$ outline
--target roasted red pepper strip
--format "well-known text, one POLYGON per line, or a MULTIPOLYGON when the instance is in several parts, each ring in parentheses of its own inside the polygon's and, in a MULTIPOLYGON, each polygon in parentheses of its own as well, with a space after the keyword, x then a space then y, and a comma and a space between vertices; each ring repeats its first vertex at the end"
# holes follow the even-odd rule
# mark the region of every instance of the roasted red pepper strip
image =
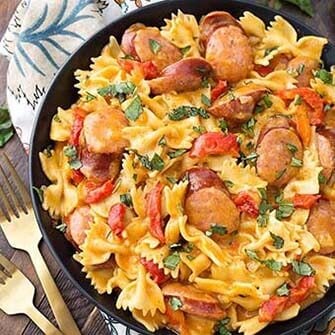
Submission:
POLYGON ((82 181, 83 181, 85 177, 81 172, 80 170, 76 170, 72 169, 71 172, 72 173, 71 178, 75 185, 77 185, 82 181))
POLYGON ((100 185, 95 183, 91 181, 86 182, 85 186, 86 194, 85 201, 87 204, 91 204, 96 203, 106 198, 113 192, 114 186, 113 181, 109 180, 100 185))
POLYGON ((314 206, 314 205, 321 197, 321 195, 317 195, 299 194, 295 194, 293 201, 294 207, 297 208, 309 209, 314 206))
POLYGON ((84 121, 86 114, 84 110, 78 107, 76 107, 74 111, 74 121, 71 128, 71 132, 69 140, 69 144, 77 147, 78 145, 79 147, 79 140, 80 136, 84 123, 84 121))
POLYGON ((239 146, 237 140, 237 136, 234 134, 230 134, 226 135, 222 133, 216 132, 210 132, 203 134, 196 139, 193 144, 192 148, 190 152, 190 157, 193 158, 197 157, 202 159, 208 155, 214 155, 229 154, 235 157, 239 156, 239 146))
POLYGON ((217 84, 211 91, 211 101, 213 102, 220 96, 228 90, 228 84, 226 80, 220 80, 217 84))
POLYGON ((259 216, 259 211, 258 206, 255 200, 248 192, 244 191, 242 191, 234 198, 234 202, 239 209, 247 214, 251 217, 255 218, 259 216))
POLYGON ((259 322, 270 322, 274 320, 276 316, 296 303, 300 303, 306 299, 310 293, 311 289, 315 286, 315 277, 303 277, 299 281, 295 287, 291 289, 289 295, 284 297, 273 296, 262 304, 259 311, 259 322))
POLYGON ((263 77, 267 76, 270 73, 275 69, 272 68, 274 67, 270 65, 266 66, 261 65, 257 64, 254 67, 254 71, 255 71, 260 75, 263 77))
POLYGON ((129 73, 136 68, 140 69, 143 73, 144 78, 149 80, 155 78, 159 76, 159 71, 155 64, 151 61, 147 61, 142 63, 138 61, 134 60, 124 59, 119 59, 118 61, 121 67, 128 73, 129 73))
POLYGON ((156 186, 149 192, 146 198, 147 206, 147 214, 150 220, 150 225, 149 227, 150 233, 162 243, 165 243, 165 238, 163 228, 163 221, 161 215, 161 196, 163 188, 162 184, 158 182, 156 186))
POLYGON ((124 204, 120 203, 113 206, 112 206, 109 212, 108 219, 108 224, 113 232, 117 235, 120 236, 123 231, 125 227, 124 219, 125 217, 126 211, 126 207, 124 204))
POLYGON ((165 282, 169 279, 169 276, 168 276, 164 274, 164 270, 159 268, 157 264, 156 264, 151 260, 149 261, 143 258, 141 258, 140 262, 146 269, 150 274, 151 278, 159 285, 165 282))
POLYGON ((299 88, 279 91, 278 90, 277 95, 284 100, 293 100, 298 95, 312 108, 309 114, 309 117, 311 125, 321 125, 324 121, 325 117, 324 106, 324 101, 315 91, 310 88, 306 87, 299 88))
POLYGON ((184 313, 180 310, 173 310, 167 299, 166 301, 166 310, 165 315, 167 316, 168 320, 168 324, 172 326, 173 329, 177 330, 180 334, 181 335, 189 335, 189 332, 187 328, 184 313))

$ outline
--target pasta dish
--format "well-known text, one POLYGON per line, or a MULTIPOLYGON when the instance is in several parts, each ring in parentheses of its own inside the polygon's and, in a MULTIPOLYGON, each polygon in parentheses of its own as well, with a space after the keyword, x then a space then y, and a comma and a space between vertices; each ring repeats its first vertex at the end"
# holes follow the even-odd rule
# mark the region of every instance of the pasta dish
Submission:
POLYGON ((277 15, 268 26, 252 13, 246 12, 238 19, 223 11, 210 12, 199 21, 194 16, 178 11, 159 28, 136 23, 127 29, 119 42, 113 36, 98 57, 92 59, 91 69, 75 71, 79 94, 78 101, 67 109, 59 108, 50 125, 50 138, 54 144, 40 153, 41 165, 51 184, 41 188, 43 207, 53 219, 55 225, 75 247, 74 258, 82 264, 82 270, 100 294, 118 294, 116 308, 130 311, 135 319, 151 331, 166 327, 182 335, 231 334, 234 330, 247 335, 256 334, 271 323, 296 317, 300 310, 322 298, 335 278, 335 98, 335 68, 325 69, 320 56, 328 40, 314 36, 299 37, 289 22, 277 15))

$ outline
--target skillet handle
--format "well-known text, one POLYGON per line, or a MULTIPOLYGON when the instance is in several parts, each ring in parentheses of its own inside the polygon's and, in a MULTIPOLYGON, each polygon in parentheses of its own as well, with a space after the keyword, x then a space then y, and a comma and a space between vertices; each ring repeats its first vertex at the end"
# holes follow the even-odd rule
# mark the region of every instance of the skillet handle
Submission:
POLYGON ((321 332, 314 330, 311 333, 311 335, 335 335, 335 318, 332 318, 329 322, 326 330, 325 330, 321 332))

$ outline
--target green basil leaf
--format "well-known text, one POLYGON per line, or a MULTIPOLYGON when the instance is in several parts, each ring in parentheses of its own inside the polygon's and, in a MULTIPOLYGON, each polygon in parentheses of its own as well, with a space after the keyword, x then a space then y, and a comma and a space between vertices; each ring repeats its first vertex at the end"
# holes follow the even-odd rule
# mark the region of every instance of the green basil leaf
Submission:
POLYGON ((171 297, 169 300, 169 303, 172 309, 175 311, 179 310, 183 306, 182 302, 179 298, 175 297, 171 297))
POLYGON ((267 267, 273 271, 277 272, 281 271, 283 264, 282 266, 282 262, 276 261, 273 259, 268 259, 270 260, 265 260, 261 262, 267 267))
POLYGON ((279 205, 278 209, 276 211, 275 215, 276 219, 281 221, 282 219, 290 217, 293 213, 295 209, 293 203, 285 202, 281 202, 279 205))
POLYGON ((180 49, 181 52, 184 57, 189 51, 190 51, 191 47, 189 44, 188 46, 181 48, 180 49))
POLYGON ((168 114, 169 119, 173 121, 178 121, 194 116, 199 116, 205 119, 209 119, 209 114, 203 108, 199 108, 190 106, 180 106, 168 114))
POLYGON ((315 271, 311 265, 305 262, 301 261, 295 261, 295 259, 292 263, 293 271, 299 275, 304 276, 313 276, 315 273, 315 271))
POLYGON ((274 51, 278 49, 278 47, 271 47, 273 48, 269 48, 265 50, 264 55, 266 57, 272 53, 274 51))
POLYGON ((161 44, 157 41, 153 39, 149 39, 149 44, 151 51, 155 54, 157 54, 161 49, 161 44))
POLYGON ((295 154, 298 150, 298 149, 295 145, 288 143, 287 146, 288 150, 293 154, 295 154))
POLYGON ((227 327, 227 326, 230 322, 230 318, 228 317, 222 320, 221 320, 216 324, 215 329, 217 331, 218 335, 232 335, 232 334, 227 327))
POLYGON ((302 103, 302 97, 299 95, 297 95, 295 101, 294 100, 294 105, 301 105, 302 103))
POLYGON ((212 106, 211 105, 211 101, 210 98, 209 99, 206 95, 202 94, 201 96, 201 100, 204 105, 208 107, 212 106))
POLYGON ((276 176, 276 180, 278 180, 286 173, 287 169, 285 167, 284 169, 277 172, 275 178, 276 176))
POLYGON ((88 102, 89 102, 96 99, 96 96, 87 91, 86 94, 86 96, 85 101, 88 102))
POLYGON ((72 145, 68 145, 63 148, 64 155, 68 158, 68 163, 72 170, 79 170, 82 166, 82 164, 78 157, 78 155, 76 147, 72 145))
POLYGON ((270 108, 273 104, 270 98, 269 94, 265 94, 263 98, 264 105, 268 108, 270 108))
POLYGON ((132 121, 136 121, 139 117, 143 111, 143 109, 140 97, 138 96, 137 95, 126 109, 125 111, 125 115, 128 119, 132 121))
POLYGON ((252 259, 256 261, 260 261, 258 256, 256 252, 256 251, 250 249, 246 249, 245 251, 247 256, 252 259))
POLYGON ((215 224, 213 225, 212 225, 210 229, 205 232, 206 236, 210 236, 209 237, 215 234, 222 236, 227 234, 227 228, 221 225, 215 224))
POLYGON ((166 154, 172 159, 176 158, 184 154, 189 150, 186 149, 176 149, 178 150, 171 151, 166 154))
POLYGON ((276 249, 280 249, 284 246, 284 242, 283 238, 279 236, 274 234, 275 233, 270 232, 271 237, 273 240, 273 245, 276 249))
POLYGON ((201 134, 205 133, 206 132, 206 128, 204 126, 200 125, 198 126, 193 126, 193 130, 198 133, 201 134))
POLYGON ((224 183, 227 188, 230 188, 234 186, 234 183, 233 182, 229 180, 225 180, 224 183))
POLYGON ((154 170, 161 171, 164 167, 165 165, 163 160, 156 152, 151 160, 151 164, 152 170, 154 170))
POLYGON ((323 175, 322 171, 321 171, 318 176, 319 185, 320 184, 326 184, 327 182, 327 178, 323 175))
POLYGON ((290 166, 291 165, 293 167, 302 167, 303 165, 303 161, 295 157, 292 157, 291 162, 290 166))
POLYGON ((167 143, 165 136, 164 136, 159 140, 158 145, 163 146, 165 146, 167 143))
POLYGON ((120 202, 127 206, 128 207, 133 207, 133 205, 132 198, 130 193, 124 193, 126 194, 121 194, 120 197, 120 202))
POLYGON ((288 296, 290 292, 289 287, 288 289, 288 285, 289 284, 285 283, 283 285, 279 287, 276 291, 276 295, 281 297, 282 296, 288 296))
POLYGON ((166 179, 173 185, 177 183, 179 181, 177 179, 173 177, 167 176, 166 179))
POLYGON ((333 85, 333 74, 324 69, 320 69, 314 72, 316 73, 314 74, 315 78, 319 78, 320 80, 326 84, 331 85, 333 85))
POLYGON ((181 259, 180 258, 179 253, 175 252, 165 258, 163 260, 164 267, 165 267, 171 270, 175 270, 176 268, 179 264, 181 259))
POLYGON ((221 119, 219 121, 219 127, 221 130, 223 132, 227 134, 228 132, 228 123, 225 121, 227 120, 221 119))
POLYGON ((242 124, 241 128, 242 132, 246 134, 248 136, 253 137, 254 135, 254 129, 256 122, 256 121, 253 117, 246 122, 247 123, 242 124))

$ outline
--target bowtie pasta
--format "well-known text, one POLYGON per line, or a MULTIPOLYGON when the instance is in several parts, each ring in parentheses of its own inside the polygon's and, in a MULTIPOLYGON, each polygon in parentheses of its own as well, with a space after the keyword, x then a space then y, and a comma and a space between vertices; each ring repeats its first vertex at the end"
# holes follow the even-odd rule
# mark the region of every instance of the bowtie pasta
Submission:
POLYGON ((179 11, 160 28, 134 24, 125 31, 120 44, 112 36, 100 56, 93 59, 90 70, 76 70, 80 99, 69 109, 58 109, 51 123, 50 137, 56 144, 40 153, 41 166, 52 184, 43 187, 43 208, 47 210, 76 250, 74 258, 81 263, 88 278, 100 294, 111 294, 118 288, 117 308, 127 310, 151 332, 165 326, 183 335, 241 332, 247 335, 256 334, 270 323, 289 319, 297 315, 299 311, 322 297, 335 277, 335 261, 332 255, 335 250, 335 71, 322 68, 321 55, 326 39, 313 36, 298 37, 294 28, 280 16, 276 16, 268 27, 249 11, 237 20, 226 12, 210 12, 198 22, 195 17, 179 11))

